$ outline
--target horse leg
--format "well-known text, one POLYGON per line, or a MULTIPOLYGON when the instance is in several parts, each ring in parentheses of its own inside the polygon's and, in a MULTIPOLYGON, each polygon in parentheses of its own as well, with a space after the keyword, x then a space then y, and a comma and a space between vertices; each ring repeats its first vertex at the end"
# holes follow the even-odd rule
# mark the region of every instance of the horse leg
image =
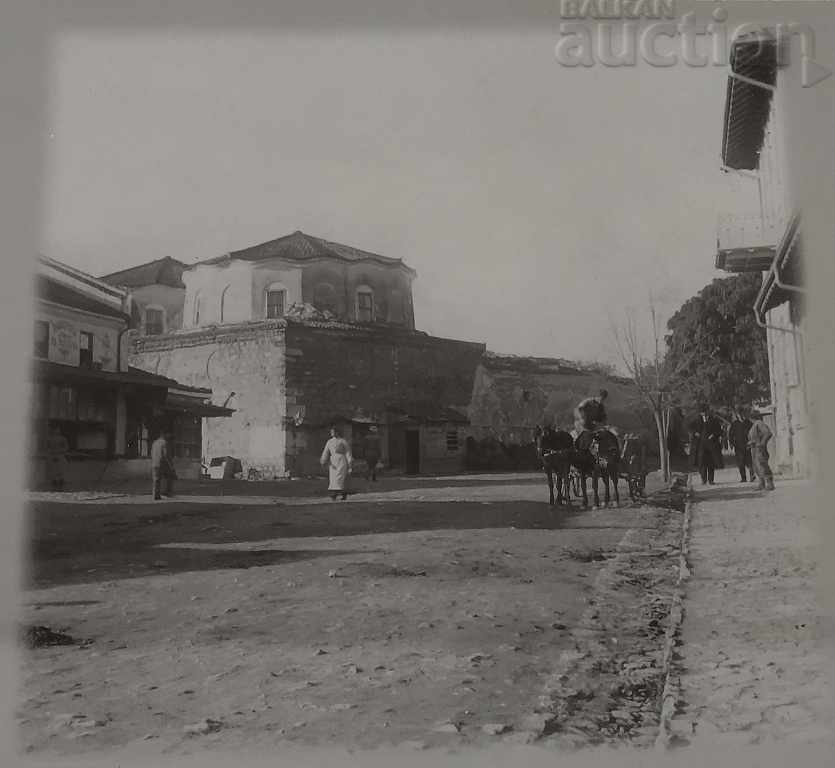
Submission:
POLYGON ((613 471, 612 476, 613 487, 615 500, 615 506, 618 507, 620 506, 620 502, 618 486, 619 476, 619 467, 616 466, 613 471))
POLYGON ((554 478, 553 471, 549 465, 547 468, 547 474, 549 489, 549 502, 552 507, 555 503, 554 492, 554 478))
POLYGON ((608 508, 610 504, 610 471, 608 466, 601 469, 601 477, 603 482, 604 490, 604 506, 608 508))
POLYGON ((599 483, 600 475, 599 471, 595 469, 592 474, 593 487, 594 497, 594 508, 597 509, 600 507, 599 490, 599 483))

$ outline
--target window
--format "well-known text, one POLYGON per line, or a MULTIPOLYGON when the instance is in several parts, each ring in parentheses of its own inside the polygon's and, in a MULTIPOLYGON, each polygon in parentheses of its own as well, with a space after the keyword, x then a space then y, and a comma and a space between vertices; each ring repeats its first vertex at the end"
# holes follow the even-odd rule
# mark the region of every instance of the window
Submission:
POLYGON ((156 308, 147 308, 145 311, 145 335, 160 335, 164 333, 164 310, 156 308))
POLYGON ((80 332, 79 353, 79 365, 82 367, 92 367, 93 357, 93 334, 88 332, 80 332))
POLYGON ((35 326, 35 332, 34 355, 39 358, 47 359, 49 354, 50 332, 50 325, 48 321, 36 321, 35 326))
POLYGON ((77 398, 75 388, 68 386, 68 387, 52 385, 49 392, 49 418, 60 420, 71 420, 73 421, 77 419, 77 398))
POLYGON ((178 458, 200 459, 202 455, 202 418, 189 415, 184 415, 179 418, 174 426, 174 455, 178 458))
POLYGON ((275 319, 280 318, 284 315, 285 309, 286 290, 282 288, 270 287, 266 293, 266 317, 269 319, 275 319))
POLYGON ((448 430, 446 434, 446 446, 448 452, 457 452, 459 449, 459 435, 457 430, 448 430))
POLYGON ((193 325, 198 326, 200 322, 201 297, 199 293, 195 295, 194 304, 194 316, 193 325))
POLYGON ((374 295, 370 288, 360 288, 357 292, 357 320, 360 322, 374 322, 374 295))

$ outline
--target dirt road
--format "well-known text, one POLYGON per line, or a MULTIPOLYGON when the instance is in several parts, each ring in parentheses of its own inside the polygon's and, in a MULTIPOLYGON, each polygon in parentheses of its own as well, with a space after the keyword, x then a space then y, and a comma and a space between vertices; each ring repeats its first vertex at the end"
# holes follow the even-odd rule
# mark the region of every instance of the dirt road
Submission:
POLYGON ((680 513, 660 506, 643 505, 593 511, 550 509, 541 476, 390 483, 341 504, 297 495, 283 500, 189 497, 156 505, 132 498, 32 502, 32 564, 26 596, 26 622, 70 635, 76 644, 28 650, 19 723, 28 752, 92 753, 140 742, 163 753, 191 753, 215 746, 334 745, 363 748, 407 743, 417 748, 508 739, 570 747, 605 740, 650 744, 655 736, 661 680, 661 650, 679 543, 680 513))

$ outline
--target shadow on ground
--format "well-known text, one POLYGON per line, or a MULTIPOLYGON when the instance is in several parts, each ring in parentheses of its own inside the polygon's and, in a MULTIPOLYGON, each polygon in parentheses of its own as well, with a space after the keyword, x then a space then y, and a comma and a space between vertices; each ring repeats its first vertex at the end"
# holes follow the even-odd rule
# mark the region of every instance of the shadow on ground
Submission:
POLYGON ((608 528, 634 526, 637 508, 629 506, 593 514, 579 508, 553 508, 543 502, 458 502, 404 501, 392 504, 354 502, 350 504, 330 503, 280 507, 273 505, 228 506, 185 503, 163 507, 152 504, 129 504, 87 505, 32 501, 28 506, 30 524, 28 585, 39 588, 76 583, 87 583, 175 572, 264 566, 340 553, 326 547, 326 539, 375 534, 501 528, 531 529, 608 528), (228 544, 266 542, 304 537, 323 538, 323 549, 296 550, 292 549, 230 550, 228 544))

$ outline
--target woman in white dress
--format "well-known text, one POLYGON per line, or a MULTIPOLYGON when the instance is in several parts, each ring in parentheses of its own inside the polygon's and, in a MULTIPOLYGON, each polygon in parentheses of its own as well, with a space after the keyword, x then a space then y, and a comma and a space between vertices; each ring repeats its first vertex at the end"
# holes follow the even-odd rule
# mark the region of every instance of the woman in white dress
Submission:
POLYGON ((352 468, 353 458, 349 444, 340 434, 339 430, 335 427, 330 428, 330 437, 325 446, 320 461, 323 466, 327 466, 329 470, 329 485, 328 490, 332 500, 336 500, 339 495, 344 501, 347 497, 347 486, 348 476, 352 468))

